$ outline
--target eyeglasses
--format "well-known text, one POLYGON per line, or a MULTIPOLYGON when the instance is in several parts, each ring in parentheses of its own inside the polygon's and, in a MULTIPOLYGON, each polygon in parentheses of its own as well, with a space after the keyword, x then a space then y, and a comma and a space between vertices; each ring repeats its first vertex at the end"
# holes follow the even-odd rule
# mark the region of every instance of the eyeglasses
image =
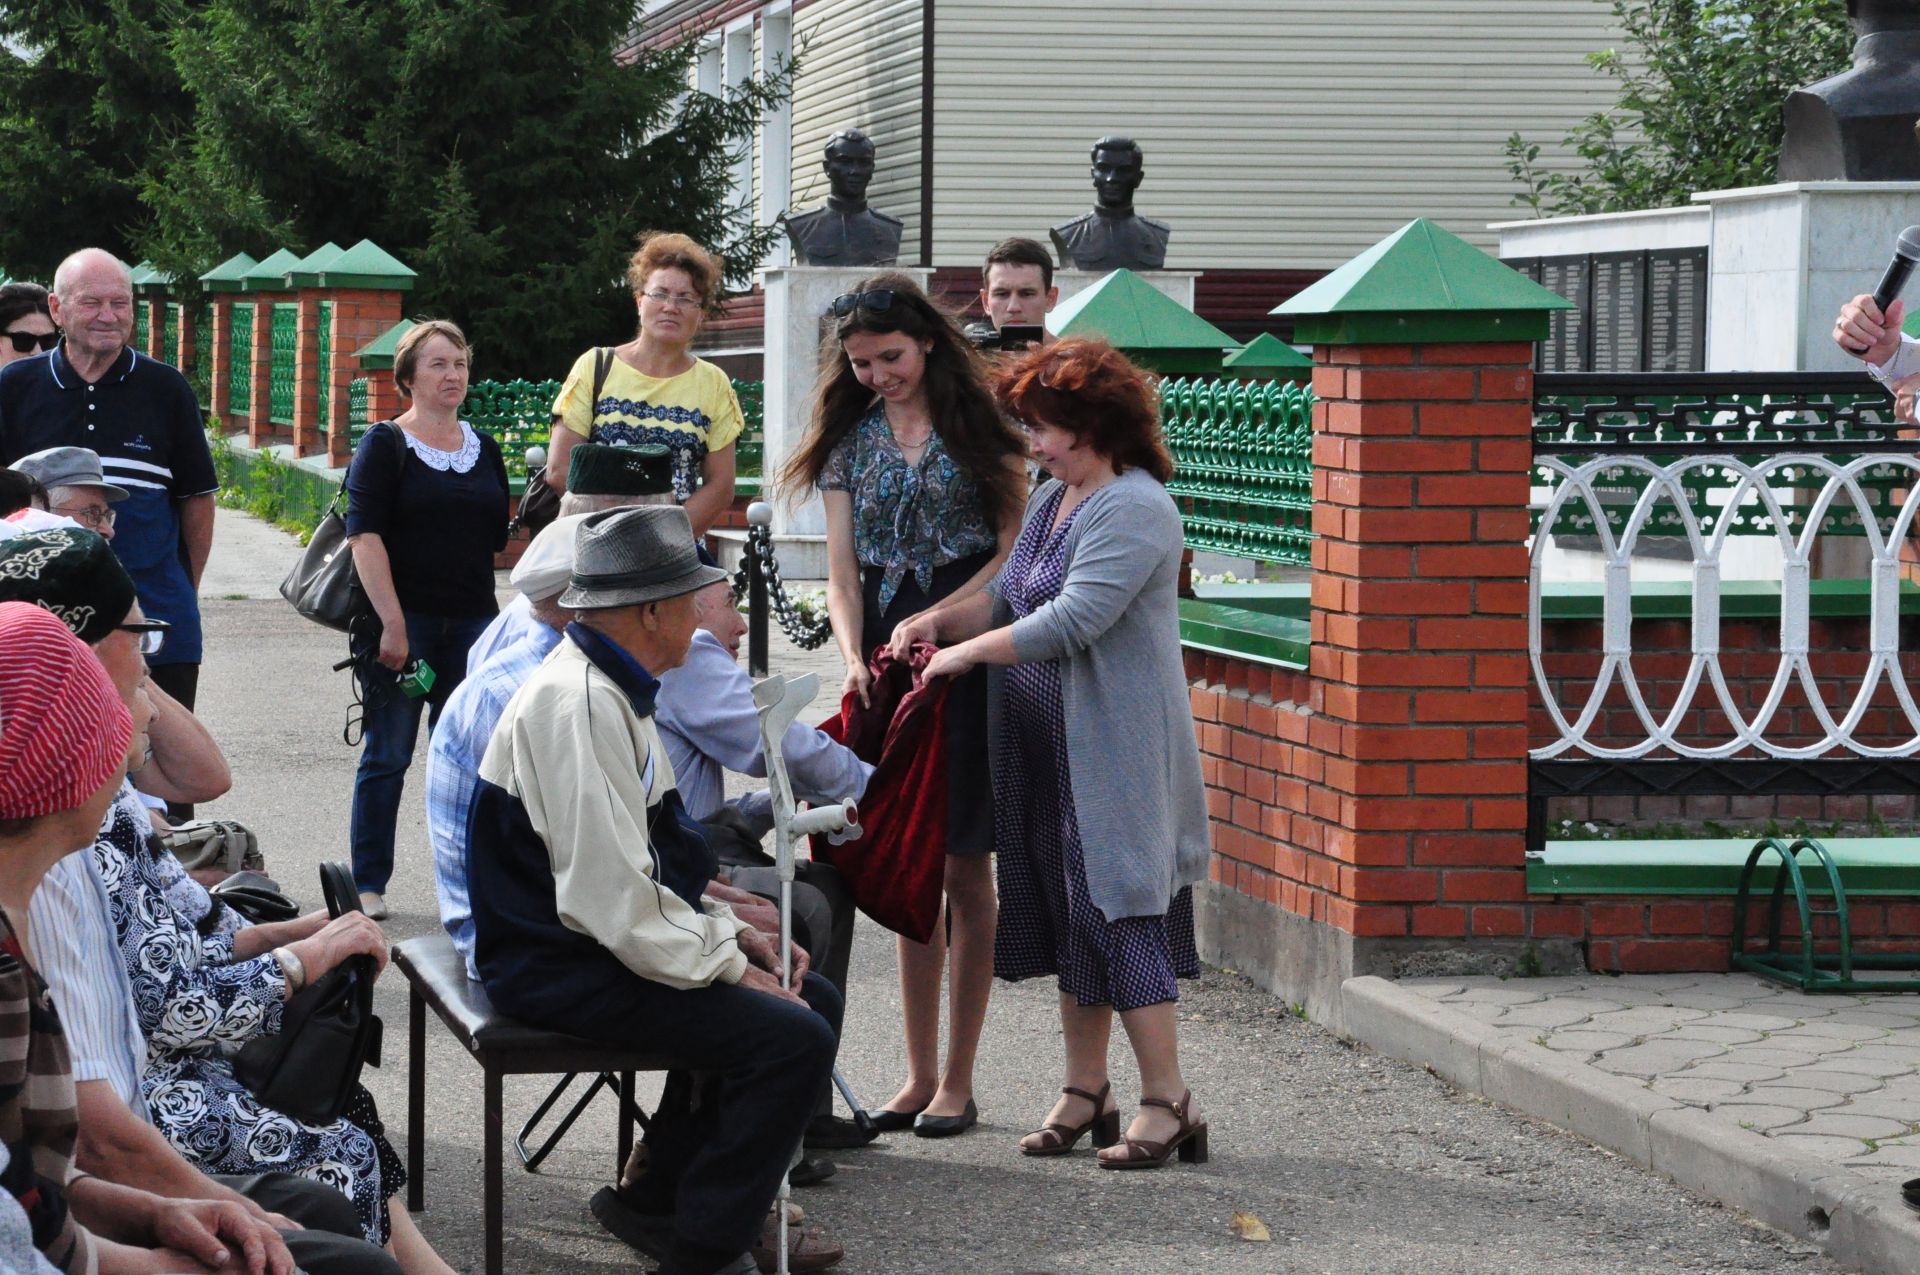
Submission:
POLYGON ((843 294, 832 301, 828 312, 834 318, 844 318, 858 309, 877 314, 886 312, 892 308, 897 296, 895 290, 882 288, 861 292, 843 294))
POLYGON ((49 512, 63 515, 97 531, 112 528, 116 521, 116 513, 109 507, 100 504, 80 507, 66 506, 49 509, 49 512))
POLYGON ((691 294, 679 293, 671 293, 664 290, 650 290, 641 295, 661 306, 689 309, 700 307, 702 298, 691 294))
POLYGON ((150 656, 158 653, 163 648, 166 636, 171 626, 166 622, 152 619, 139 622, 124 623, 115 626, 116 630, 138 634, 138 650, 144 656, 150 656))
POLYGON ((59 342, 61 335, 57 332, 42 334, 21 330, 6 330, 0 334, 11 341, 13 350, 16 355, 29 355, 37 350, 41 352, 51 351, 59 342))

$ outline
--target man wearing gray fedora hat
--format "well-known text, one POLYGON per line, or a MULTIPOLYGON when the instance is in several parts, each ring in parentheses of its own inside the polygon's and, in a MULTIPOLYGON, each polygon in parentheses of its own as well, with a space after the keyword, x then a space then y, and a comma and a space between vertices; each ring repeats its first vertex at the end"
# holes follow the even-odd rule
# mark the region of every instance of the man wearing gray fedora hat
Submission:
POLYGON ((675 1184, 669 1198, 636 1202, 674 1220, 664 1275, 742 1275, 755 1269, 751 1251, 834 1059, 842 1002, 827 980, 807 971, 790 992, 778 979, 779 949, 702 890, 715 873, 714 854, 681 801, 653 715, 659 675, 684 660, 695 628, 693 592, 726 577, 699 560, 686 512, 675 505, 593 513, 577 529, 573 572, 559 605, 576 613, 560 644, 507 705, 483 758, 469 826, 468 868, 476 967, 497 1008, 537 1026, 619 1043, 669 1047, 686 1069, 717 1074, 716 1095, 672 1129, 654 1129, 649 1144, 653 1162, 681 1166, 659 1180, 675 1184))

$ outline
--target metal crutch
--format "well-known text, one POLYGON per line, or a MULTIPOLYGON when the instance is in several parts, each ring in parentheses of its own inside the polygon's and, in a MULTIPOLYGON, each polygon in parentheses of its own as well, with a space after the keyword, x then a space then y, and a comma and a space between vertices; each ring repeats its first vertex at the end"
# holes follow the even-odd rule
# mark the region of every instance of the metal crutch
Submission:
MULTIPOLYGON (((778 896, 782 986, 792 988, 792 960, 791 913, 795 841, 814 834, 858 836, 858 810, 852 801, 797 811, 783 756, 783 740, 787 729, 818 692, 818 677, 810 673, 795 678, 773 675, 756 684, 753 692, 758 715, 774 823, 778 896)), ((789 1237, 788 1206, 791 1196, 790 1178, 784 1174, 777 1197, 777 1275, 789 1275, 789 1237)), ((802 1147, 796 1146, 792 1155, 797 1159, 802 1147)), ((845 1093, 845 1084, 834 1077, 845 1093)))

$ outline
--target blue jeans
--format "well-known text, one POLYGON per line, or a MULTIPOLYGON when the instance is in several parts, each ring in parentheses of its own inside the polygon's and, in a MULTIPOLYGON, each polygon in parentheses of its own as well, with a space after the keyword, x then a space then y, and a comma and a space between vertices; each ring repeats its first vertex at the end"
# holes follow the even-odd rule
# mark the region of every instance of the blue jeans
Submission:
POLYGON ((364 677, 363 754, 357 771, 351 809, 351 858, 356 887, 363 892, 384 893, 392 874, 396 825, 407 770, 414 755, 422 709, 428 709, 430 733, 448 698, 464 678, 468 651, 491 618, 451 618, 407 612, 405 616, 410 659, 424 659, 436 676, 429 695, 415 699, 400 692, 395 674, 376 663, 364 677))

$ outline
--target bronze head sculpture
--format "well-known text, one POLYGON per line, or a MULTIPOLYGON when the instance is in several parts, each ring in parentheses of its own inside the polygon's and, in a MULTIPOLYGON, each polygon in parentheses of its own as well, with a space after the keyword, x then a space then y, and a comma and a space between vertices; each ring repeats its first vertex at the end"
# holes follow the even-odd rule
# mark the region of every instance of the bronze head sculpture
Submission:
POLYGON ((1051 236, 1058 255, 1078 269, 1103 272, 1122 267, 1137 270, 1155 270, 1163 268, 1171 229, 1166 223, 1136 214, 1132 199, 1144 177, 1143 151, 1131 137, 1109 136, 1099 139, 1091 150, 1091 175, 1096 197, 1095 208, 1079 217, 1051 228, 1051 236))
POLYGON ((797 261, 804 265, 847 266, 893 265, 899 255, 902 222, 868 207, 865 196, 875 170, 875 146, 860 129, 843 129, 828 138, 822 167, 829 181, 829 199, 824 206, 785 217, 787 233, 797 261))
POLYGON ((1848 10, 1856 32, 1853 66, 1843 73, 1793 92, 1786 103, 1784 133, 1777 173, 1781 181, 1842 180, 1871 181, 1920 181, 1920 139, 1916 139, 1916 119, 1920 117, 1920 0, 1849 0, 1848 10))

